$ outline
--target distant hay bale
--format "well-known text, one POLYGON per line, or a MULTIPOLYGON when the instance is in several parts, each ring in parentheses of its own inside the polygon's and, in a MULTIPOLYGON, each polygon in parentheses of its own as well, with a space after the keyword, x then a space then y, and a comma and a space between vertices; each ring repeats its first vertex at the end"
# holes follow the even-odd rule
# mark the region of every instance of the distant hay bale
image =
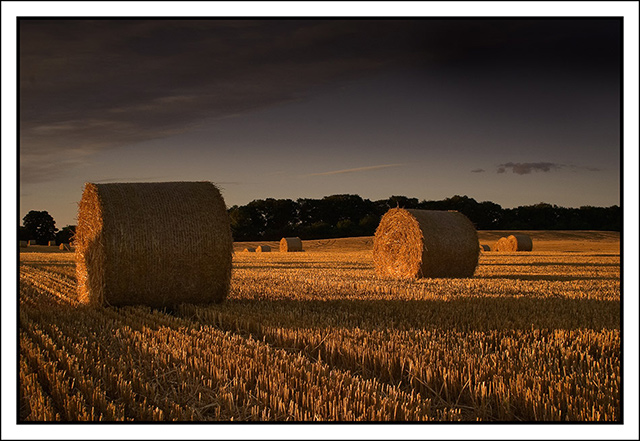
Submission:
POLYGON ((48 241, 48 246, 55 246, 53 247, 57 246, 56 241, 48 241))
POLYGON ((512 249, 515 251, 532 251, 533 245, 531 237, 525 234, 515 234, 507 237, 507 239, 511 245, 512 249))
POLYGON ((256 252, 271 252, 271 247, 267 245, 261 245, 256 248, 256 252))
POLYGON ((19 247, 27 247, 28 245, 28 241, 20 240, 19 243, 19 247))
POLYGON ((79 301, 94 305, 124 305, 143 304, 155 307, 173 306, 180 303, 206 303, 223 301, 228 295, 232 260, 232 239, 229 219, 224 201, 218 189, 211 182, 167 182, 163 183, 140 183, 86 184, 79 206, 77 229, 74 242, 79 301))
POLYGON ((28 246, 33 246, 37 245, 36 240, 29 240, 28 242, 28 246))
POLYGON ((495 250, 501 252, 532 251, 532 240, 530 236, 523 234, 514 234, 507 237, 503 237, 499 239, 495 246, 495 250))
POLYGON ((251 247, 247 247, 242 251, 247 252, 255 252, 256 250, 255 248, 251 247))
POLYGON ((376 274, 380 277, 391 278, 440 277, 472 277, 477 266, 480 249, 477 233, 473 225, 466 216, 456 211, 439 211, 392 208, 383 216, 375 232, 373 248, 373 257, 376 274))
POLYGON ((506 237, 501 237, 495 244, 493 249, 497 252, 507 252, 511 251, 511 245, 508 241, 506 237))
POLYGON ((491 251, 491 247, 490 246, 485 244, 482 244, 480 245, 481 251, 485 252, 490 251, 491 251))
POLYGON ((280 252, 292 252, 303 251, 301 238, 297 237, 285 237, 281 239, 279 247, 280 252))

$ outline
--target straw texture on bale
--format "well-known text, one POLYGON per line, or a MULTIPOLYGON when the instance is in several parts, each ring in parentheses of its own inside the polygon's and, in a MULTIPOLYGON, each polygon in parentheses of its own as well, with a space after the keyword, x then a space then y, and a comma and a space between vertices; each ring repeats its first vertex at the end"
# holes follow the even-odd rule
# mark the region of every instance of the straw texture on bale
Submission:
POLYGON ((302 240, 298 237, 285 237, 281 239, 279 247, 281 252, 294 252, 303 250, 302 245, 302 240))
POLYGON ((511 251, 509 242, 508 242, 506 237, 502 237, 495 243, 494 248, 494 250, 498 252, 506 252, 511 251))
POLYGON ((481 247, 481 251, 491 251, 491 250, 490 246, 485 244, 481 244, 480 247, 481 247))
POLYGON ((27 241, 21 241, 23 240, 19 241, 19 246, 22 247, 27 247, 28 243, 27 241))
POLYGON ((247 247, 242 251, 247 252, 256 252, 256 249, 252 247, 247 247))
POLYGON ((166 182, 162 183, 140 183, 86 184, 79 206, 77 228, 74 242, 79 301, 94 305, 126 305, 141 304, 157 307, 172 306, 182 303, 207 303, 223 301, 228 295, 232 260, 232 239, 229 219, 224 201, 218 189, 211 182, 166 182))
POLYGON ((261 245, 256 248, 256 252, 271 252, 271 247, 267 245, 261 245))
POLYGON ((532 251, 532 240, 530 236, 523 234, 514 234, 507 237, 502 237, 497 241, 495 246, 495 250, 501 252, 532 251))
POLYGON ((439 211, 395 208, 389 210, 382 218, 374 236, 373 257, 376 274, 380 277, 401 279, 423 277, 472 277, 477 266, 480 249, 477 233, 472 223, 462 214, 456 211, 439 211))

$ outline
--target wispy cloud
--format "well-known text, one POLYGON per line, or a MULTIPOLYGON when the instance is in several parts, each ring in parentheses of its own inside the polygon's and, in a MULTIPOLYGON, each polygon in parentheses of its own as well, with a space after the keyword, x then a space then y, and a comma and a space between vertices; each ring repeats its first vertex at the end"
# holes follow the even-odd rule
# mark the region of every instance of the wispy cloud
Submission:
POLYGON ((566 165, 557 163, 546 162, 524 163, 519 163, 507 162, 509 163, 499 164, 498 166, 497 173, 505 173, 507 169, 511 169, 512 172, 520 175, 529 174, 533 171, 540 172, 538 171, 547 172, 566 167, 566 165))
POLYGON ((365 171, 387 168, 404 166, 406 164, 388 164, 384 165, 379 165, 362 167, 347 169, 332 171, 303 175, 304 177, 315 176, 323 176, 339 174, 350 173, 355 173, 365 171))
MULTIPOLYGON (((509 168, 514 173, 522 175, 529 174, 534 171, 537 172, 548 172, 561 169, 568 169, 574 172, 584 171, 595 172, 603 171, 603 169, 601 168, 589 166, 583 166, 572 164, 546 162, 524 163, 519 163, 507 162, 509 163, 499 164, 496 171, 498 173, 505 173, 509 168)), ((481 169, 473 170, 471 171, 474 172, 485 171, 481 169)))
POLYGON ((485 172, 485 170, 481 168, 479 168, 477 169, 471 170, 472 173, 481 173, 485 172))

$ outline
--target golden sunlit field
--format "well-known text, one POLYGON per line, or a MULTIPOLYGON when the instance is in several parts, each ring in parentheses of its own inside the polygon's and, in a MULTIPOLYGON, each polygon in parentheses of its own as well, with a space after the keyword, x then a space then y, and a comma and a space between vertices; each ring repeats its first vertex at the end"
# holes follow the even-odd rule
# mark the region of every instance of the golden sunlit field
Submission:
MULTIPOLYGON (((280 253, 276 242, 235 243, 230 296, 223 304, 204 306, 183 305, 173 311, 156 311, 146 307, 94 308, 77 305, 74 254, 40 247, 24 248, 20 255, 19 329, 20 349, 19 417, 21 421, 159 420, 375 421, 379 420, 444 421, 613 421, 621 420, 620 269, 620 234, 607 232, 532 232, 534 252, 505 253, 483 252, 473 279, 377 280, 373 270, 371 237, 304 241, 305 253, 280 253), (244 247, 270 244, 274 253, 245 253, 244 247)), ((480 232, 480 243, 492 246, 505 232, 480 232)))

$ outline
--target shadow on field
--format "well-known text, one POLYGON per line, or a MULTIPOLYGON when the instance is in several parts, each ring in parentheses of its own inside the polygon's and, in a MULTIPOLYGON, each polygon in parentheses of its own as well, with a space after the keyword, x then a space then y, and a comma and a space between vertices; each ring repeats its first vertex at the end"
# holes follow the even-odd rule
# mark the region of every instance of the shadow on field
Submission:
POLYGON ((586 262, 582 263, 570 262, 563 262, 559 261, 553 262, 527 262, 523 261, 522 263, 517 263, 491 262, 487 262, 481 263, 481 265, 490 266, 505 266, 509 267, 518 266, 531 266, 535 267, 550 266, 565 266, 578 268, 581 267, 620 267, 620 263, 600 263, 586 262))
POLYGON ((26 265, 34 267, 75 267, 75 262, 67 262, 61 263, 53 262, 31 261, 21 261, 20 264, 22 265, 26 265))
POLYGON ((497 274, 496 275, 478 276, 474 278, 483 279, 504 279, 528 281, 565 281, 588 280, 620 280, 620 277, 589 276, 577 276, 550 274, 526 275, 519 275, 507 274, 503 275, 497 274))
POLYGON ((317 300, 309 301, 287 300, 228 300, 221 304, 184 309, 178 315, 203 323, 219 326, 226 330, 237 331, 236 327, 243 328, 242 323, 253 323, 257 326, 272 326, 284 328, 299 328, 320 327, 376 329, 383 331, 392 328, 408 330, 435 329, 466 331, 488 331, 496 329, 519 329, 528 330, 532 328, 566 329, 620 329, 620 303, 616 301, 556 298, 533 298, 475 297, 450 300, 317 300))

